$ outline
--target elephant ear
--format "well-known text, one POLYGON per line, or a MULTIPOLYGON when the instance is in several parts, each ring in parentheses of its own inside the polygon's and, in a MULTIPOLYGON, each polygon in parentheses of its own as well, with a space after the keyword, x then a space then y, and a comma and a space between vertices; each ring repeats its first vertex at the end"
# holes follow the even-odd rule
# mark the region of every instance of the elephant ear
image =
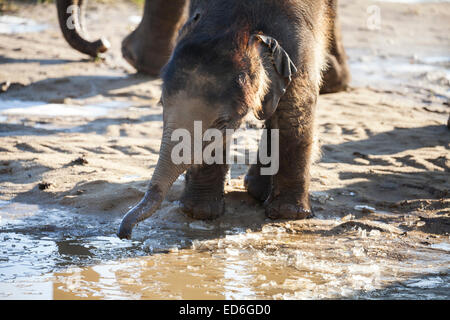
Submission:
POLYGON ((286 90, 292 79, 292 75, 296 73, 297 69, 287 53, 274 38, 264 35, 257 34, 252 35, 251 40, 258 46, 263 60, 269 58, 269 62, 265 64, 266 72, 271 82, 269 87, 269 91, 265 96, 262 102, 261 109, 255 111, 255 114, 258 119, 263 120, 269 119, 275 111, 282 96, 285 94, 286 90))

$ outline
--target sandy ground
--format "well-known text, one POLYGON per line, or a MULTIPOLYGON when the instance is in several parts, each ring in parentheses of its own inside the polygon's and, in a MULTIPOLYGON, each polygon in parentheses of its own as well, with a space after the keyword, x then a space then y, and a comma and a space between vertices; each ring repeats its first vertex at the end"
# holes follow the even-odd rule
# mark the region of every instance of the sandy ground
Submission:
MULTIPOLYGON (((377 3, 381 11, 381 30, 367 29, 367 7, 375 2, 368 1, 340 1, 344 38, 353 72, 353 86, 346 92, 321 96, 318 104, 317 123, 322 155, 312 168, 312 196, 316 219, 288 226, 296 232, 332 233, 336 230, 321 223, 321 219, 335 219, 349 226, 373 229, 373 223, 379 223, 379 230, 396 234, 411 243, 426 246, 449 241, 450 223, 450 131, 447 127, 449 107, 450 4, 403 4, 377 3), (428 64, 433 66, 415 74, 396 69, 400 63, 406 63, 406 71, 420 66, 426 57, 448 57, 428 64)), ((14 100, 38 101, 69 106, 88 106, 114 102, 118 107, 99 117, 49 116, 38 114, 0 114, 0 200, 31 204, 62 207, 77 213, 109 215, 115 221, 140 199, 157 161, 162 127, 162 109, 158 104, 161 80, 133 74, 133 70, 120 56, 120 41, 135 26, 127 17, 139 14, 140 9, 127 3, 118 2, 113 5, 91 5, 87 19, 91 36, 105 35, 113 45, 103 62, 91 61, 69 48, 62 38, 57 26, 55 9, 52 5, 20 6, 16 15, 49 24, 50 28, 39 33, 0 34, 0 83, 8 81, 12 84, 0 96, 0 103, 7 104, 14 100), (100 12, 109 16, 107 21, 99 20, 100 12)), ((263 208, 248 197, 243 188, 244 166, 232 169, 232 179, 227 187, 227 215, 236 216, 240 213, 257 212, 259 221, 264 221, 263 208)), ((169 200, 177 200, 181 186, 177 185, 169 200)))

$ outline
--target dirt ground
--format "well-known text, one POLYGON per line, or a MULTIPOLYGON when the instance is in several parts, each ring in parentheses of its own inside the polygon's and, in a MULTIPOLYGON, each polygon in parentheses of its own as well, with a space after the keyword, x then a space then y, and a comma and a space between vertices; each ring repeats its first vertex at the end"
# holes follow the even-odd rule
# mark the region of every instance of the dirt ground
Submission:
MULTIPOLYGON (((449 78, 450 60, 450 7, 449 3, 415 4, 375 3, 381 9, 381 29, 373 30, 367 26, 367 9, 374 1, 339 1, 344 41, 352 68, 353 80, 351 88, 346 92, 321 96, 317 108, 317 129, 321 147, 321 155, 313 167, 311 193, 316 218, 307 221, 290 223, 286 228, 295 233, 340 234, 339 228, 322 222, 335 219, 342 228, 376 229, 399 237, 411 244, 423 246, 449 242, 450 222, 450 131, 448 127, 450 92, 449 78), (428 57, 445 57, 431 61, 428 57), (420 69, 425 64, 430 68, 420 69)), ((109 215, 114 222, 141 198, 157 161, 162 127, 162 109, 158 104, 161 81, 137 74, 121 57, 120 42, 135 25, 128 17, 141 14, 139 8, 127 2, 118 1, 111 5, 90 3, 87 19, 91 38, 104 34, 113 44, 104 61, 93 61, 74 51, 64 41, 57 26, 56 11, 52 5, 27 6, 19 5, 17 15, 50 25, 48 29, 38 33, 0 34, 0 83, 11 82, 0 95, 2 106, 17 100, 40 101, 44 104, 86 107, 91 105, 112 104, 107 113, 99 116, 48 115, 38 113, 3 113, 0 105, 0 200, 46 206, 62 207, 75 213, 109 215), (101 21, 100 14, 109 18, 101 21)), ((240 212, 256 212, 258 222, 271 224, 263 218, 263 207, 245 195, 242 178, 246 167, 236 166, 232 170, 226 197, 227 215, 238 217, 240 212)), ((178 184, 168 199, 176 201, 181 188, 178 184)))

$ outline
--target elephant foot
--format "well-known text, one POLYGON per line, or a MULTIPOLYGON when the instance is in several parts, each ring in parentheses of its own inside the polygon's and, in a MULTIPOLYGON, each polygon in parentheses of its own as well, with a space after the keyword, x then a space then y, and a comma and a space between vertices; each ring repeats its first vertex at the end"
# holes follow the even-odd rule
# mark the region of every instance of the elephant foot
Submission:
POLYGON ((340 63, 336 57, 332 55, 328 55, 328 60, 329 68, 325 72, 323 76, 323 84, 320 90, 321 94, 331 93, 335 93, 345 91, 348 87, 351 79, 350 72, 348 65, 346 61, 340 63))
POLYGON ((307 200, 297 200, 294 196, 287 194, 281 195, 281 194, 275 197, 270 196, 265 203, 265 212, 267 217, 271 219, 305 219, 313 215, 311 207, 309 203, 309 199, 310 198, 306 197, 307 200))
POLYGON ((267 199, 270 193, 271 189, 271 176, 251 175, 251 168, 249 172, 244 179, 244 185, 248 192, 250 196, 251 196, 258 201, 263 202, 267 199))
POLYGON ((186 173, 186 183, 185 188, 180 200, 182 211, 192 218, 200 220, 213 220, 223 215, 225 210, 224 193, 224 180, 228 170, 228 165, 205 165, 203 166, 195 166, 189 169, 186 173))
POLYGON ((167 62, 170 56, 178 30, 187 18, 187 0, 172 0, 168 1, 160 0, 145 1, 144 12, 141 22, 137 28, 122 41, 122 52, 124 59, 140 72, 153 76, 159 76, 160 70, 167 62))
POLYGON ((122 54, 123 58, 131 65, 135 68, 137 69, 138 59, 138 52, 141 50, 138 50, 139 43, 135 40, 136 35, 136 30, 135 30, 125 38, 122 42, 122 48, 121 46, 122 54))
POLYGON ((167 55, 162 53, 160 49, 161 48, 153 47, 151 41, 146 40, 139 28, 138 28, 125 38, 122 43, 122 54, 125 60, 130 64, 138 71, 155 77, 159 75, 161 69, 167 61, 167 55))
POLYGON ((201 220, 213 220, 218 218, 224 214, 225 208, 225 204, 223 195, 219 196, 213 196, 200 199, 197 199, 192 196, 184 195, 180 201, 181 203, 181 210, 190 217, 194 219, 201 220))

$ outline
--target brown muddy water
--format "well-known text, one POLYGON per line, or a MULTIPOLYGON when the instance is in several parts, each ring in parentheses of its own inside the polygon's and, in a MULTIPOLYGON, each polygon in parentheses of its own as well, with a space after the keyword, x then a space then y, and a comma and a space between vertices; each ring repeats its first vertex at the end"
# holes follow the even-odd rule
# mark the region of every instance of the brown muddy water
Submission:
POLYGON ((114 235, 121 218, 75 214, 55 208, 48 208, 0 201, 0 254, 0 299, 322 299, 333 298, 356 299, 448 299, 450 290, 449 274, 450 248, 448 242, 431 245, 419 245, 402 236, 401 230, 380 228, 375 223, 369 228, 360 226, 347 218, 339 219, 323 216, 304 221, 277 223, 266 221, 260 213, 255 211, 239 219, 233 213, 213 223, 195 222, 186 219, 179 211, 177 202, 164 202, 162 208, 151 218, 136 229, 132 241, 121 241, 114 235))

